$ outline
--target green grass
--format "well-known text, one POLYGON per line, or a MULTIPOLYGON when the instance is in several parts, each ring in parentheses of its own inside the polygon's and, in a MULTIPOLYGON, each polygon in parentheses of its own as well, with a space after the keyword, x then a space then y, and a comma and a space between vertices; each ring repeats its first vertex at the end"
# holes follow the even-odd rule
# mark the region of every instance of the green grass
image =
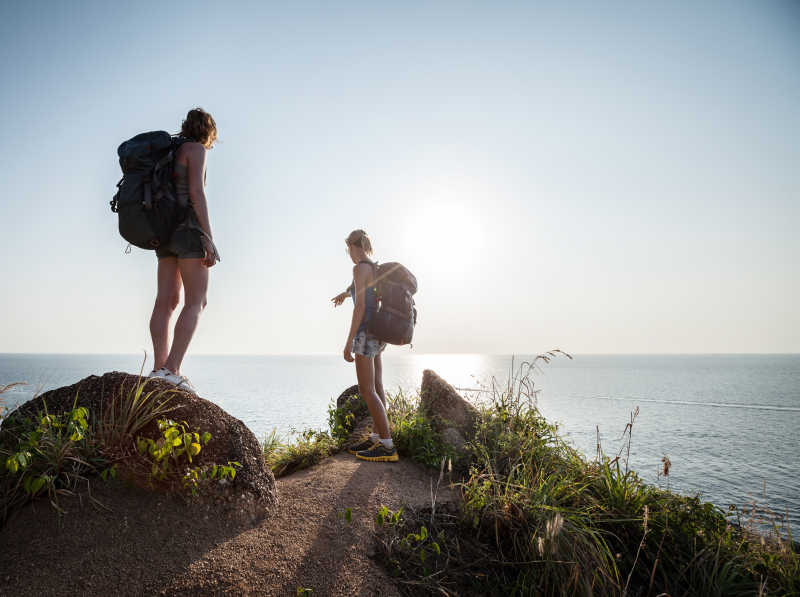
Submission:
POLYGON ((396 394, 387 396, 387 415, 389 419, 392 437, 399 454, 403 457, 410 458, 429 467, 438 468, 443 459, 456 459, 457 455, 450 449, 433 430, 431 421, 420 405, 419 396, 407 397, 401 390, 396 394))
POLYGON ((340 449, 339 443, 328 432, 309 430, 290 435, 286 440, 282 440, 275 430, 263 442, 263 450, 266 463, 276 477, 285 476, 317 464, 340 449))
MULTIPOLYGON (((393 524, 384 524, 380 534, 382 560, 409 594, 580 595, 765 595, 800 595, 800 569, 796 545, 775 535, 767 539, 729 521, 719 507, 646 484, 623 464, 623 456, 588 461, 562 440, 536 408, 531 375, 536 363, 519 368, 506 386, 493 385, 482 405, 475 433, 468 445, 468 468, 457 484, 464 498, 459 507, 404 511, 393 524)), ((436 439, 424 439, 425 424, 413 424, 415 445, 435 445, 436 439)), ((411 457, 421 453, 420 461, 429 464, 431 453, 409 450, 411 457)))

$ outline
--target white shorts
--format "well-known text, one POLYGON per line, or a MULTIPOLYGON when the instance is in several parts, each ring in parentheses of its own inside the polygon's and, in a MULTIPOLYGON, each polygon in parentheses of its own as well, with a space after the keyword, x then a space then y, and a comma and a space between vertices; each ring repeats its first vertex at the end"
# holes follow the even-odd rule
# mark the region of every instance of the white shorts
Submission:
POLYGON ((355 335, 352 346, 352 351, 356 354, 364 356, 369 358, 373 358, 381 353, 386 348, 386 343, 362 330, 355 335))

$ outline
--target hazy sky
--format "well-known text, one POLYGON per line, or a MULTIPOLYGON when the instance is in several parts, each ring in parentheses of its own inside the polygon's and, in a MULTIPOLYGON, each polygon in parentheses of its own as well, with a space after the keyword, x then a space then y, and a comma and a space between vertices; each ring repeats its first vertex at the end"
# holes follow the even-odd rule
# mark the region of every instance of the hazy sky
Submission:
POLYGON ((188 109, 199 104, 215 116, 222 141, 209 155, 207 193, 215 239, 224 260, 213 269, 208 304, 192 348, 195 353, 299 353, 340 352, 348 331, 350 308, 333 310, 328 299, 346 287, 352 271, 342 240, 353 227, 368 230, 381 260, 400 260, 417 275, 419 319, 413 350, 424 352, 528 353, 558 347, 578 353, 699 352, 800 352, 800 2, 483 3, 211 3, 5 2, 0 5, 0 280, 0 352, 133 352, 150 347, 148 320, 155 292, 156 256, 140 249, 127 256, 108 205, 120 176, 115 147, 139 131, 176 130, 188 109))

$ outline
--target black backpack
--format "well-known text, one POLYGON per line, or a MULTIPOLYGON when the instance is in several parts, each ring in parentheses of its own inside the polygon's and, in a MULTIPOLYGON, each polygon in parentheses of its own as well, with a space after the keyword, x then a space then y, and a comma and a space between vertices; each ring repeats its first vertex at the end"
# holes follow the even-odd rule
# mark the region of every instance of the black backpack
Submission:
POLYGON ((118 190, 111 203, 111 210, 118 214, 119 231, 122 237, 132 245, 145 249, 153 250, 168 243, 173 232, 186 215, 188 207, 179 205, 176 195, 173 178, 174 158, 177 150, 188 138, 174 137, 165 131, 155 131, 140 134, 122 143, 117 150, 123 177, 117 185, 118 190))
POLYGON ((374 284, 377 288, 378 300, 378 308, 367 324, 367 331, 379 339, 390 344, 402 345, 411 343, 417 318, 417 313, 413 297, 417 290, 417 282, 415 276, 401 264, 396 262, 390 262, 375 265, 375 277, 374 284))

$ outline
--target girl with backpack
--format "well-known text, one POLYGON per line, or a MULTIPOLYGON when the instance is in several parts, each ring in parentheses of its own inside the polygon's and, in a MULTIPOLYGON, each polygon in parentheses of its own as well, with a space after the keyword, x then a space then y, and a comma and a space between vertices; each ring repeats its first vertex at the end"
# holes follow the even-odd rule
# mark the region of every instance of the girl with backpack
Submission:
POLYGON ((209 279, 209 269, 220 259, 213 241, 204 187, 207 150, 212 148, 217 137, 217 128, 212 116, 199 107, 189 111, 182 124, 180 134, 185 140, 179 147, 175 156, 174 173, 175 190, 179 204, 186 206, 186 216, 175 230, 167 244, 158 248, 157 295, 150 322, 150 328, 154 352, 154 368, 150 376, 164 379, 181 389, 195 392, 187 377, 181 375, 180 367, 198 323, 199 317, 207 303, 206 298, 209 279), (169 340, 170 319, 180 300, 181 287, 184 293, 184 304, 174 328, 174 335, 171 346, 169 340))
POLYGON ((348 362, 355 362, 360 396, 366 401, 377 434, 373 432, 367 440, 348 450, 361 460, 385 462, 398 461, 397 451, 392 442, 385 405, 385 396, 382 380, 382 365, 381 354, 386 344, 366 331, 367 323, 377 310, 377 290, 375 286, 375 276, 376 264, 368 258, 372 253, 371 241, 363 230, 354 230, 346 239, 347 252, 354 264, 353 271, 353 282, 348 290, 332 299, 334 306, 340 305, 348 295, 353 299, 354 307, 350 328, 344 349, 344 359, 348 362))

